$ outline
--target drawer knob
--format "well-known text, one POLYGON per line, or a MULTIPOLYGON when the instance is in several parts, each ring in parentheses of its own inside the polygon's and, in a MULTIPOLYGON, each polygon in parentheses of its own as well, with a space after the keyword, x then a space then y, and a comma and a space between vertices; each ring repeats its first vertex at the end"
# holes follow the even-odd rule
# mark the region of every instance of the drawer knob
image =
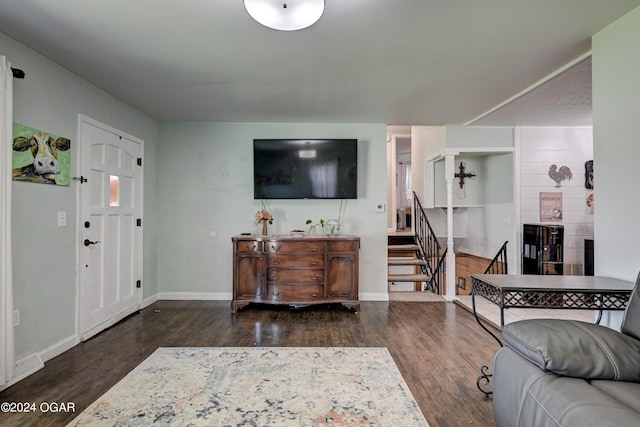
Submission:
POLYGON ((339 245, 337 248, 338 251, 342 251, 345 250, 345 246, 343 245, 339 245))
POLYGON ((310 276, 310 279, 313 280, 317 280, 321 277, 318 275, 313 275, 315 276, 310 276))
POLYGON ((311 297, 318 297, 319 294, 316 292, 317 293, 313 293, 312 292, 311 297))
POLYGON ((310 265, 314 266, 319 264, 319 260, 314 260, 310 262, 310 265))
POLYGON ((279 291, 275 290, 274 289, 273 294, 274 296, 278 296, 280 294, 279 291))

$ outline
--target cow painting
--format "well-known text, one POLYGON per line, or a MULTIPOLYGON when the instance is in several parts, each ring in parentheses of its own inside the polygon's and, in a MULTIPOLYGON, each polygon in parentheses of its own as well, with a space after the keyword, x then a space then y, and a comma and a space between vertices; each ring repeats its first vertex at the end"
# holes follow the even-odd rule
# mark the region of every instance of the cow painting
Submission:
MULTIPOLYGON (((69 158, 67 154, 62 166, 59 158, 60 153, 69 151, 71 143, 69 139, 55 136, 43 131, 34 130, 17 135, 14 127, 13 149, 14 153, 13 176, 14 180, 51 184, 68 185, 69 177, 69 158)), ((31 129, 24 126, 23 129, 31 129)))

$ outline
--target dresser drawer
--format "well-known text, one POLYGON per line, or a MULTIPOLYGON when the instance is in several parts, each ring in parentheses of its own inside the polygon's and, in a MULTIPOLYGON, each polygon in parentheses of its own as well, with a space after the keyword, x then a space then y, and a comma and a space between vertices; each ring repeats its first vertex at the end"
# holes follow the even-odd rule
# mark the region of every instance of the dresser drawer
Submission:
POLYGON ((267 286, 267 294, 264 298, 268 301, 276 302, 280 301, 289 303, 290 302, 313 302, 313 300, 321 300, 323 297, 322 293, 323 287, 318 285, 274 285, 276 284, 267 286))
POLYGON ((263 242, 259 241, 251 240, 240 240, 236 242, 238 252, 262 252, 262 246, 263 242))
POLYGON ((328 244, 328 252, 355 252, 355 241, 339 240, 336 241, 328 241, 327 246, 328 244))
POLYGON ((324 269, 289 269, 267 268, 267 280, 269 281, 283 283, 324 283, 324 269))
POLYGON ((289 254, 316 253, 324 253, 324 242, 320 241, 270 241, 265 243, 267 244, 266 250, 268 253, 289 254))
POLYGON ((273 253, 269 253, 267 257, 267 267, 292 268, 319 268, 324 267, 324 254, 286 255, 282 255, 273 253))

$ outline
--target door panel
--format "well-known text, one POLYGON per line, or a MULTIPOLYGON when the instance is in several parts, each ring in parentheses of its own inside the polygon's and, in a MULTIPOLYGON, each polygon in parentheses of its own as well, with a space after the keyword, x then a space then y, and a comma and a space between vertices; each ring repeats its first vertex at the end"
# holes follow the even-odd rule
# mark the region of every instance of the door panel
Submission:
POLYGON ((137 160, 142 154, 142 141, 122 135, 117 131, 99 123, 82 121, 81 126, 81 173, 88 181, 81 185, 79 201, 80 207, 79 323, 81 340, 85 340, 140 308, 141 291, 135 283, 142 278, 141 253, 142 232, 136 221, 142 217, 142 167, 137 160))
POLYGON ((354 295, 355 271, 355 254, 329 254, 327 263, 328 267, 327 280, 327 298, 352 298, 354 295))

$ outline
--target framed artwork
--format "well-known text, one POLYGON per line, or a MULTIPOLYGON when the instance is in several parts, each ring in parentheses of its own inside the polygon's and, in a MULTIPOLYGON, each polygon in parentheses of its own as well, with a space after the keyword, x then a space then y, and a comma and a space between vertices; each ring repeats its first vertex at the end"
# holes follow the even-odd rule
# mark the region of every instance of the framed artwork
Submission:
POLYGON ((70 162, 71 144, 70 139, 62 137, 17 123, 13 123, 13 140, 12 173, 13 180, 20 181, 67 186, 70 182, 70 162))
POLYGON ((563 218, 562 211, 563 213, 562 198, 562 192, 540 192, 540 222, 561 222, 563 218))

